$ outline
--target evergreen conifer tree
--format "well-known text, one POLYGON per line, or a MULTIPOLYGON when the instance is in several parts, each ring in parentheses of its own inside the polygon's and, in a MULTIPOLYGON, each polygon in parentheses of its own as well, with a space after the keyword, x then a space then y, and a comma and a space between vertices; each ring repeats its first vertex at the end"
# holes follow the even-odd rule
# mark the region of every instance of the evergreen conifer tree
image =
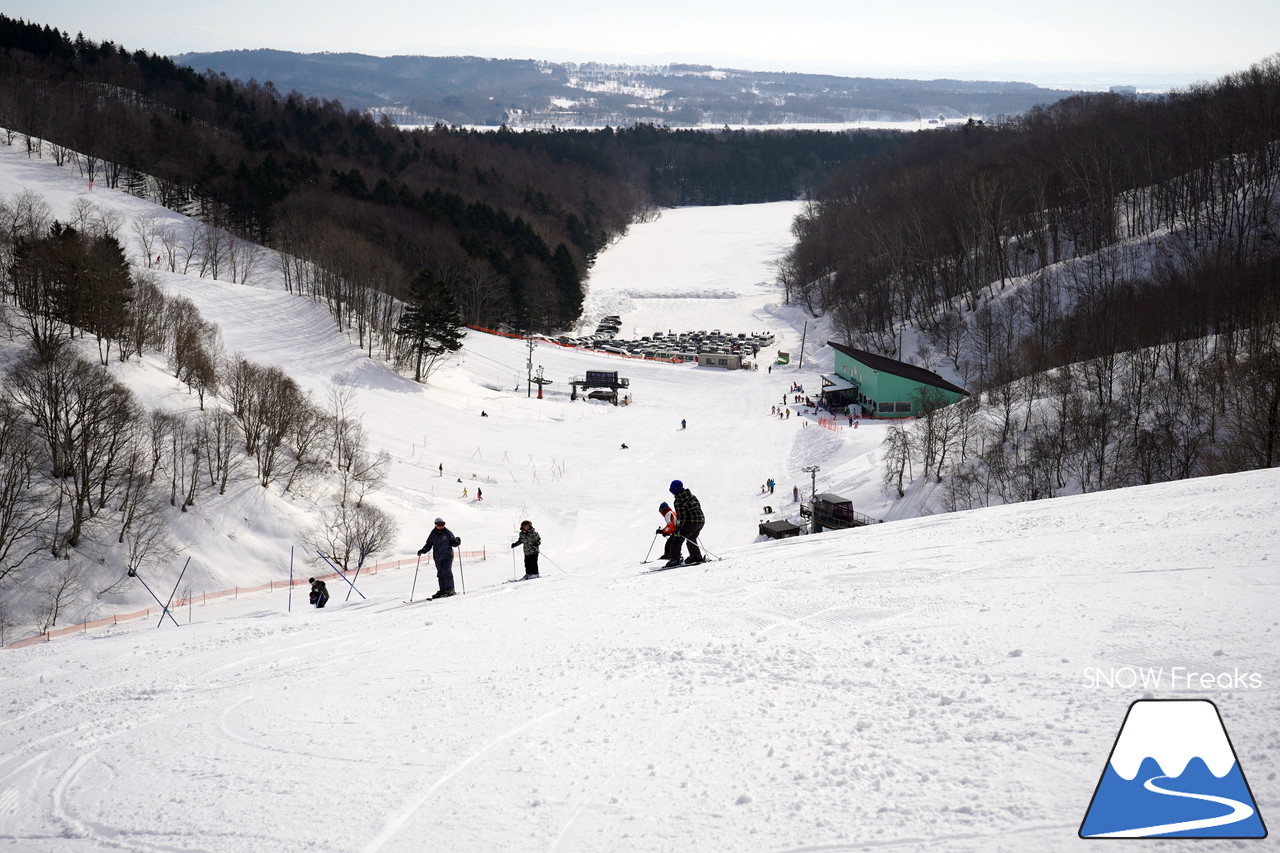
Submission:
POLYGON ((414 358, 414 380, 420 383, 425 375, 429 375, 442 357, 461 348, 465 329, 454 294, 428 270, 423 270, 411 281, 408 297, 394 332, 407 343, 414 358))

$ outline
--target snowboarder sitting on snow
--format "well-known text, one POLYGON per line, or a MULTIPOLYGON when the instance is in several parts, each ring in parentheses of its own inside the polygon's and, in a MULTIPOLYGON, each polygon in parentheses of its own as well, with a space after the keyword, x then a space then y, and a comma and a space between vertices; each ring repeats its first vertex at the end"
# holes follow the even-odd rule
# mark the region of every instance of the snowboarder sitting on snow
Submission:
POLYGON ((309 598, 312 605, 318 608, 323 608, 329 599, 329 596, 325 582, 313 577, 308 579, 311 586, 309 598))
POLYGON ((520 525, 520 531, 517 537, 517 541, 511 544, 511 549, 523 545, 525 572, 523 580, 534 579, 540 577, 538 565, 538 557, 541 541, 540 535, 536 531, 529 520, 523 520, 520 525))
POLYGON ((434 528, 428 536, 424 545, 417 553, 419 557, 431 550, 437 571, 439 591, 430 598, 434 599, 456 595, 452 572, 453 548, 460 546, 462 540, 447 529, 443 518, 435 518, 434 528))
POLYGON ((663 516, 664 524, 655 531, 667 538, 662 555, 670 564, 678 565, 681 546, 681 539, 675 535, 677 528, 677 515, 667 502, 663 501, 659 506, 658 511, 663 516))
POLYGON ((666 568, 682 564, 679 557, 681 538, 687 544, 689 556, 682 562, 687 565, 702 563, 704 559, 697 542, 698 537, 705 524, 705 518, 698 499, 687 489, 680 480, 673 480, 668 489, 674 497, 674 510, 677 518, 675 558, 667 563, 666 568))

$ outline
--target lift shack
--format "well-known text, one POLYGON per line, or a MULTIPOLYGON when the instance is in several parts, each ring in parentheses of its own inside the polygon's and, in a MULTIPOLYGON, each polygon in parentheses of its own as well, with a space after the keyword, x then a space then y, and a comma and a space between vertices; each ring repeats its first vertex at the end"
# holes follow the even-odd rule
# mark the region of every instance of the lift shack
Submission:
POLYGON ((576 400, 580 395, 589 399, 600 399, 610 401, 615 407, 618 403, 619 390, 629 387, 629 379, 619 377, 617 371, 587 371, 583 377, 576 377, 571 380, 571 400, 576 400))

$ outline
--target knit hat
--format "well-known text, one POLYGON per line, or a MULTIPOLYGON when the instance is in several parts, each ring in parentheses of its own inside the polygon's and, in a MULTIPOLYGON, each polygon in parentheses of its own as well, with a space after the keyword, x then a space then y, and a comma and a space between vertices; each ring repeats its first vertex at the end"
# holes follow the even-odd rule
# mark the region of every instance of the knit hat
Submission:
POLYGON ((681 481, 677 479, 672 481, 669 487, 669 491, 673 494, 675 494, 684 489, 684 485, 681 481))

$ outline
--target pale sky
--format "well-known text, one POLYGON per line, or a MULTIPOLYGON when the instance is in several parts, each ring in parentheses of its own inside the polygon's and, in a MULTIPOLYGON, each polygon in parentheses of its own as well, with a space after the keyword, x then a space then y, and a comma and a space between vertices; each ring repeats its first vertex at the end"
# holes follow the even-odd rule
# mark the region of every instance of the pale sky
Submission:
POLYGON ((375 54, 465 55, 562 61, 653 62, 685 61, 762 71, 794 71, 873 76, 954 76, 989 79, 1031 79, 1038 75, 1120 71, 1207 79, 1248 66, 1280 50, 1280 3, 1275 0, 1162 0, 1074 0, 1053 5, 1014 0, 875 0, 652 0, 646 3, 619 3, 612 0, 557 0, 539 5, 523 0, 475 2, 400 0, 281 2, 241 0, 180 4, 167 0, 4 0, 3 13, 69 32, 161 54, 251 48, 375 54))

